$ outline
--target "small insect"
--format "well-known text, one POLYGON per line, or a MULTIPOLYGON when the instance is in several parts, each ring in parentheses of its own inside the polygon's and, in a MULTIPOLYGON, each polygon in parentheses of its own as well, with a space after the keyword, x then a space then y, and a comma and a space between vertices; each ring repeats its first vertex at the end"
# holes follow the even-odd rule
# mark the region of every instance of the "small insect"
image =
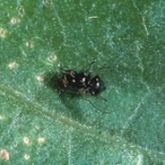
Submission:
MULTIPOLYGON (((51 89, 56 90, 59 92, 59 96, 64 105, 73 111, 74 111, 73 115, 74 115, 79 111, 75 110, 76 104, 74 106, 74 104, 78 99, 79 101, 79 97, 88 95, 89 96, 99 96, 92 100, 88 97, 81 97, 93 106, 98 112, 103 112, 101 111, 106 108, 105 107, 103 108, 102 104, 100 104, 100 100, 107 102, 107 101, 104 97, 100 96, 100 92, 101 93, 106 89, 104 81, 103 81, 99 75, 92 73, 94 72, 89 72, 88 70, 84 71, 76 71, 72 69, 68 70, 63 70, 59 73, 48 73, 45 78, 45 82, 51 89)), ((105 109, 104 112, 105 114, 105 109)))
POLYGON ((58 84, 61 89, 61 90, 65 91, 69 90, 78 94, 84 94, 97 95, 101 93, 101 92, 105 90, 105 85, 104 83, 98 75, 93 76, 91 73, 83 72, 77 72, 73 70, 66 70, 58 79, 58 84))

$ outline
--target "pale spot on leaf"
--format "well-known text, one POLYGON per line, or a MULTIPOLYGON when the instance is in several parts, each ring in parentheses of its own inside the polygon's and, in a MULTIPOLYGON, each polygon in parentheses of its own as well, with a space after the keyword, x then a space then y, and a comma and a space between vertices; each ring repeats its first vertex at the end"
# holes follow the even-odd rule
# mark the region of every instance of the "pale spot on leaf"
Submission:
POLYGON ((37 125, 35 125, 34 128, 38 130, 41 128, 37 125))
POLYGON ((54 52, 50 52, 48 55, 48 62, 53 63, 57 60, 57 57, 55 53, 54 52))
POLYGON ((100 17, 97 16, 92 16, 88 17, 88 19, 96 19, 100 17))
POLYGON ((44 77, 42 75, 38 75, 37 77, 36 75, 36 79, 40 82, 43 82, 44 81, 44 77))
POLYGON ((30 159, 30 155, 28 154, 24 154, 24 158, 25 160, 29 160, 30 159))
POLYGON ((0 121, 4 120, 4 116, 0 115, 0 121))
POLYGON ((43 137, 39 137, 37 140, 38 144, 42 144, 45 143, 45 138, 43 137))
POLYGON ((0 38, 6 38, 7 32, 7 30, 3 28, 0 27, 0 38))
POLYGON ((9 160, 10 159, 10 155, 8 151, 6 149, 2 149, 1 151, 0 149, 0 158, 4 160, 9 160))
POLYGON ((24 144, 27 145, 31 145, 31 141, 30 141, 29 137, 24 137, 23 140, 24 144))
POLYGON ((16 17, 12 17, 14 18, 11 18, 10 23, 11 25, 15 25, 20 23, 22 21, 18 18, 16 17))
POLYGON ((31 41, 27 41, 25 44, 26 47, 31 49, 34 48, 34 43, 31 41))
POLYGON ((19 16, 22 17, 25 15, 25 11, 23 6, 20 5, 17 9, 18 13, 19 16))
POLYGON ((13 70, 19 67, 18 66, 18 65, 15 61, 8 64, 9 69, 13 70))

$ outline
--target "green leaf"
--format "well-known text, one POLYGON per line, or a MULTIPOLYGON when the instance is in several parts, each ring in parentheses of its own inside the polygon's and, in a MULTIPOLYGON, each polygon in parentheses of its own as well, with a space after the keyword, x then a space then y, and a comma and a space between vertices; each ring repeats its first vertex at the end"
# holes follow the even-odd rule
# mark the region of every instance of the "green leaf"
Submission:
POLYGON ((0 0, 0 5, 0 164, 76 164, 80 165, 93 164, 120 164, 124 165, 145 164, 165 164, 165 78, 164 74, 165 68, 165 30, 164 26, 165 18, 165 1, 161 0, 145 0, 141 1, 135 0, 108 0, 85 1, 50 0, 34 1, 22 0, 4 1, 0 0), (62 98, 58 90, 52 90, 45 82, 45 78, 51 72, 56 73, 60 73, 61 69, 85 70, 89 67, 91 72, 95 73, 101 76, 106 85, 106 90, 97 97, 92 96, 72 97, 66 94, 62 98), (90 63, 95 61, 95 62, 90 69, 90 63))

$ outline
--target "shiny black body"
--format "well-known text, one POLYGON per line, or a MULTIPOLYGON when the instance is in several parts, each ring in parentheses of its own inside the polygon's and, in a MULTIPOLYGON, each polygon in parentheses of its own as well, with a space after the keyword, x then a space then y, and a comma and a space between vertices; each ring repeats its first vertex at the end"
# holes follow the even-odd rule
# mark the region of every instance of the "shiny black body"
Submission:
POLYGON ((58 79, 58 83, 59 87, 63 90, 69 90, 73 92, 76 92, 80 94, 87 94, 96 95, 100 94, 104 89, 105 91, 105 87, 104 83, 98 75, 93 76, 91 73, 83 72, 77 72, 73 70, 66 70, 58 79))

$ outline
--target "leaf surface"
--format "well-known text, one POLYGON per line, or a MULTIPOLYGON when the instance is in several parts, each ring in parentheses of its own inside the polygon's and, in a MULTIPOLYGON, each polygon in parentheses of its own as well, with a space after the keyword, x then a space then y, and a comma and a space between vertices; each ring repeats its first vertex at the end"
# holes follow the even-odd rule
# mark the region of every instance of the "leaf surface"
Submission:
POLYGON ((30 1, 0 1, 0 136, 0 163, 8 162, 8 164, 95 164, 120 164, 124 165, 143 164, 165 164, 165 78, 164 74, 165 68, 165 30, 164 26, 165 18, 165 2, 161 0, 156 1, 152 0, 146 0, 142 1, 132 0, 121 1, 117 0, 75 1, 54 0, 30 1), (51 72, 57 73, 61 73, 61 69, 86 70, 88 67, 92 73, 100 75, 106 85, 106 90, 97 97, 91 96, 71 97, 67 94, 61 97, 59 91, 51 89, 45 82, 45 75, 51 72), (90 67, 90 63, 94 61, 96 62, 90 67))

